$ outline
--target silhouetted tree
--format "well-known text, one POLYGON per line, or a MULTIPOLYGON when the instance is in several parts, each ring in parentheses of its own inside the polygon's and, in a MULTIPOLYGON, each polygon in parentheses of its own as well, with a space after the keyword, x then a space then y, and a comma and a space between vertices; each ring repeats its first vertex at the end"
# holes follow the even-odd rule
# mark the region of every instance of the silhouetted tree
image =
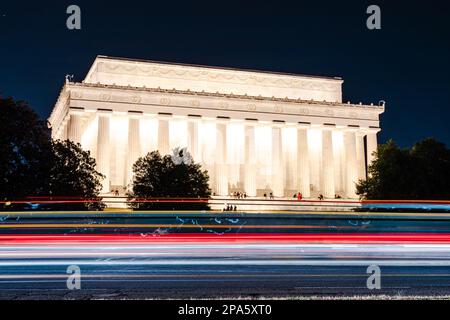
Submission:
POLYGON ((51 144, 50 131, 45 121, 40 120, 36 113, 23 101, 15 101, 11 98, 0 98, 0 197, 4 199, 19 198, 30 195, 38 195, 43 194, 46 186, 42 183, 46 178, 49 168, 49 156, 51 152, 51 144))
POLYGON ((78 204, 64 205, 72 209, 82 209, 86 207, 90 209, 103 209, 104 205, 99 200, 98 195, 102 189, 101 180, 105 177, 96 170, 96 161, 91 156, 89 151, 84 151, 80 145, 68 140, 63 141, 57 140, 52 143, 52 155, 50 161, 52 165, 48 174, 49 180, 46 184, 48 187, 48 194, 53 196, 78 197, 84 200, 91 200, 88 202, 78 204))
POLYGON ((165 155, 163 158, 158 151, 149 152, 146 156, 139 158, 133 166, 134 175, 132 185, 132 192, 129 193, 130 206, 135 209, 140 210, 154 209, 163 210, 205 210, 209 209, 208 203, 199 202, 193 203, 174 200, 170 202, 138 202, 144 199, 154 200, 164 198, 180 198, 205 199, 210 197, 211 193, 208 185, 209 177, 207 171, 202 171, 200 165, 195 163, 189 153, 184 149, 177 148, 172 155, 165 155))
POLYGON ((447 200, 450 199, 450 151, 441 143, 433 139, 429 138, 415 144, 411 149, 403 148, 398 147, 392 139, 385 144, 379 145, 373 162, 369 168, 369 176, 367 180, 360 180, 357 185, 357 193, 364 199, 378 199, 382 200, 403 199, 443 199, 447 200))
MULTIPOLYGON (((18 200, 23 200, 27 197, 46 196, 55 196, 76 197, 86 200, 96 200, 101 188, 100 182, 102 175, 95 170, 95 161, 87 151, 82 150, 80 145, 69 141, 52 141, 50 131, 46 121, 40 120, 36 113, 24 102, 16 102, 11 98, 4 99, 0 97, 0 158, 0 197, 3 201, 18 200)), ((82 202, 74 205, 60 205, 58 209, 68 209, 103 208, 103 203, 86 203, 82 202)), ((0 209, 12 210, 25 208, 26 204, 16 204, 0 204, 0 209)), ((45 206, 39 206, 40 210, 45 206)))
POLYGON ((415 144, 411 149, 410 154, 417 167, 415 181, 416 179, 417 191, 417 198, 450 200, 450 150, 446 148, 446 145, 431 138, 427 138, 415 144))

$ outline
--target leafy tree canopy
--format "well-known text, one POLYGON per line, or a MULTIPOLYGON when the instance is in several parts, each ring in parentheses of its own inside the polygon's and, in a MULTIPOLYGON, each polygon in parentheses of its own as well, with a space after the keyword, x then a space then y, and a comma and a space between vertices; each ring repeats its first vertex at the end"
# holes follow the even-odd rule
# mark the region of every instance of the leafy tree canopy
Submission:
POLYGON ((0 155, 0 196, 3 198, 16 198, 31 195, 40 195, 46 192, 45 187, 42 183, 46 178, 49 167, 48 161, 51 148, 51 144, 50 131, 45 121, 40 120, 36 113, 24 102, 20 101, 15 101, 11 98, 4 99, 0 97, 0 155))
POLYGON ((427 138, 415 144, 411 149, 401 148, 391 140, 384 144, 379 145, 377 150, 375 159, 369 169, 369 178, 366 180, 360 180, 357 185, 357 192, 363 199, 379 199, 383 200, 396 199, 407 199, 446 200, 450 199, 450 150, 443 144, 431 138, 427 138))
POLYGON ((134 178, 133 176, 132 190, 129 194, 129 200, 132 200, 131 205, 134 209, 145 210, 149 209, 168 210, 205 210, 210 208, 206 203, 193 203, 176 201, 172 202, 139 202, 139 199, 160 198, 191 198, 195 199, 202 198, 209 198, 211 193, 208 185, 209 177, 207 171, 202 171, 200 165, 195 163, 189 153, 184 149, 176 148, 172 155, 165 155, 163 158, 158 151, 149 152, 146 156, 139 158, 133 166, 134 178))
MULTIPOLYGON (((102 187, 101 182, 104 176, 96 170, 96 163, 95 159, 91 157, 90 152, 82 149, 80 144, 77 144, 69 140, 61 141, 57 140, 52 142, 51 165, 48 176, 49 180, 45 185, 48 187, 47 193, 53 196, 80 197, 83 199, 91 200, 94 202, 86 203, 86 206, 91 209, 103 209, 104 205, 98 202, 98 196, 102 187)), ((80 207, 80 205, 71 205, 71 207, 80 207)))
MULTIPOLYGON (((95 199, 100 191, 102 175, 95 170, 95 160, 91 157, 89 152, 82 150, 80 145, 69 141, 52 141, 50 131, 46 121, 40 120, 36 113, 24 102, 17 102, 10 98, 4 99, 0 97, 0 142, 0 198, 6 200, 23 199, 27 197, 44 196, 54 196, 77 197, 85 199, 95 199)), ((73 206, 65 206, 59 209, 85 208, 85 203, 73 206)), ((24 208, 22 206, 12 206, 0 206, 0 207, 7 210, 24 208)), ((90 208, 101 208, 97 205, 86 204, 90 208)))

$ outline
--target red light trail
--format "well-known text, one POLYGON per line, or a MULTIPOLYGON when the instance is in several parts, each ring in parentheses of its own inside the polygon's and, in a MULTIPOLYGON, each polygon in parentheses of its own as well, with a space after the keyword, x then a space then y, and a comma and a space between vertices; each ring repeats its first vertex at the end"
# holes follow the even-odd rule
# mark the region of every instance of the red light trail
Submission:
POLYGON ((80 235, 43 234, 25 235, 0 235, 0 245, 25 244, 54 244, 59 243, 68 244, 72 243, 77 244, 122 243, 245 243, 279 243, 283 244, 314 243, 359 244, 378 243, 407 244, 430 243, 435 244, 439 243, 446 244, 450 243, 450 233, 385 233, 377 234, 373 233, 331 234, 316 233, 310 234, 231 234, 215 235, 196 233, 183 233, 181 234, 110 234, 80 235))

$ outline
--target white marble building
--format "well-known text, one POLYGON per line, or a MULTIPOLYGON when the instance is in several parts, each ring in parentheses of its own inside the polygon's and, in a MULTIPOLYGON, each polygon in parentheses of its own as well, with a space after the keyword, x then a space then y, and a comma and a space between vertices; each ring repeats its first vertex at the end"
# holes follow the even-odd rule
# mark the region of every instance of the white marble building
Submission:
POLYGON ((82 83, 66 82, 49 119, 54 139, 68 139, 78 142, 96 158, 98 170, 106 176, 103 185, 105 193, 118 189, 123 192, 132 180, 132 165, 138 157, 156 149, 167 155, 174 147, 187 147, 195 159, 209 172, 211 188, 216 195, 227 195, 234 191, 246 192, 250 197, 272 192, 275 197, 290 197, 299 190, 306 197, 315 197, 320 194, 333 199, 336 193, 345 198, 355 198, 355 181, 366 178, 366 169, 376 148, 380 114, 384 111, 384 106, 342 103, 342 79, 178 64, 98 56, 82 83))

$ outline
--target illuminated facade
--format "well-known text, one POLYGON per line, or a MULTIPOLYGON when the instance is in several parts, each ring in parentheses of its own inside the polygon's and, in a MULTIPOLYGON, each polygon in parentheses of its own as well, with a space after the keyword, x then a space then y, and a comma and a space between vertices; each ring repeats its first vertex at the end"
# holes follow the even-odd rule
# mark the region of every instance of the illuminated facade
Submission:
POLYGON ((307 198, 323 194, 325 198, 334 198, 336 194, 344 198, 355 198, 355 182, 366 177, 367 166, 372 159, 372 152, 376 150, 380 116, 385 106, 342 103, 342 79, 262 72, 165 63, 98 56, 83 82, 77 83, 67 81, 49 119, 54 139, 68 139, 78 142, 96 158, 98 168, 106 177, 103 183, 104 194, 116 189, 123 193, 132 179, 132 165, 138 157, 156 149, 167 155, 174 147, 186 147, 196 161, 209 171, 212 192, 221 197, 236 191, 245 192, 249 196, 259 196, 272 192, 275 197, 290 197, 299 191, 307 198))

